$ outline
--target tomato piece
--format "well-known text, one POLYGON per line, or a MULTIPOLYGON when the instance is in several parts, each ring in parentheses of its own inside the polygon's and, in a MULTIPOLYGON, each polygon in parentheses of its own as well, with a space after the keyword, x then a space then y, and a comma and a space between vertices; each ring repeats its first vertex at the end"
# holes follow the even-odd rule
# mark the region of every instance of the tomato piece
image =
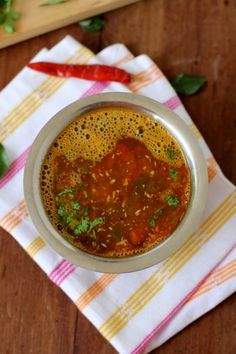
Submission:
POLYGON ((129 239, 132 244, 134 246, 139 244, 143 242, 146 236, 146 226, 142 224, 139 225, 130 231, 129 235, 129 239))

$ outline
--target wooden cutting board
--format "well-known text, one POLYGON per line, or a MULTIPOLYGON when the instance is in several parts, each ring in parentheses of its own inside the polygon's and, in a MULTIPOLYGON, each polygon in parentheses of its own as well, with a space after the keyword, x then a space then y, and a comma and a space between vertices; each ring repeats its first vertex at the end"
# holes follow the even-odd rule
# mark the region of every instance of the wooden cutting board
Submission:
POLYGON ((40 4, 47 2, 47 0, 15 0, 14 3, 13 9, 21 12, 21 18, 15 22, 16 30, 14 33, 10 34, 5 33, 1 25, 0 30, 0 49, 16 43, 27 39, 50 31, 87 18, 133 3, 141 0, 70 0, 62 4, 40 7, 40 4))

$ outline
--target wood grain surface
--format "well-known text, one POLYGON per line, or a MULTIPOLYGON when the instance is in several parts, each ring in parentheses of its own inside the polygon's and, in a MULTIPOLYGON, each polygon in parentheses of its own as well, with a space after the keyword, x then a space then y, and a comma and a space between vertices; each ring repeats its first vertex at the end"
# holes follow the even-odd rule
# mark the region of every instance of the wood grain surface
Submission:
MULTIPOLYGON (((168 77, 181 72, 201 74, 207 77, 208 83, 204 89, 193 97, 183 98, 185 106, 206 140, 225 174, 232 182, 236 183, 236 72, 235 68, 236 54, 236 2, 232 0, 146 0, 106 14, 106 29, 101 33, 86 34, 75 24, 0 51, 0 89, 4 87, 30 59, 44 46, 51 47, 68 33, 96 52, 110 44, 120 42, 126 44, 135 55, 146 53, 152 57, 168 77)), ((21 248, 12 237, 4 231, 0 231, 0 354, 89 354, 94 353, 111 354, 116 352, 113 348, 82 315, 62 291, 56 287, 21 248)), ((232 354, 236 352, 236 322, 235 297, 231 296, 216 308, 203 316, 152 353, 167 354, 178 354, 232 354)))
POLYGON ((16 31, 10 35, 4 31, 3 27, 0 28, 0 48, 4 48, 8 46, 50 31, 70 24, 80 20, 122 7, 140 0, 70 0, 60 4, 57 6, 40 6, 43 4, 47 3, 47 0, 36 0, 32 1, 26 0, 15 0, 13 8, 21 13, 20 19, 16 21, 16 31))

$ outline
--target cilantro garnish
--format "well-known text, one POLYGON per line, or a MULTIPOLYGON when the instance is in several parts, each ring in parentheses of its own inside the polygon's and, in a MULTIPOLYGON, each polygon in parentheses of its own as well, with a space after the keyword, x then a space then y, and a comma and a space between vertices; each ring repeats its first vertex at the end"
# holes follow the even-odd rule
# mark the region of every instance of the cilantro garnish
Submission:
POLYGON ((64 195, 69 193, 73 193, 80 189, 85 187, 85 184, 84 183, 80 183, 80 185, 75 187, 65 189, 57 194, 58 197, 60 197, 64 195))
POLYGON ((179 203, 180 202, 178 197, 173 195, 170 195, 166 197, 165 200, 169 206, 177 206, 179 203))
POLYGON ((162 207, 158 208, 155 212, 155 213, 153 217, 150 221, 149 224, 151 227, 155 227, 156 226, 156 222, 160 217, 163 213, 163 211, 164 207, 162 207))
POLYGON ((172 176, 174 178, 178 176, 178 170, 174 169, 170 169, 169 172, 170 176, 172 176))
POLYGON ((72 208, 75 210, 79 210, 80 208, 80 203, 79 202, 71 201, 72 208))

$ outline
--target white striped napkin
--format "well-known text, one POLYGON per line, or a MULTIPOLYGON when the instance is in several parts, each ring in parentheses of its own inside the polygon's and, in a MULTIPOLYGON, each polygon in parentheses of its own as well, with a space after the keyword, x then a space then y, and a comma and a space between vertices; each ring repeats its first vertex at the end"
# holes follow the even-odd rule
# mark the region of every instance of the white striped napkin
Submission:
POLYGON ((134 75, 134 79, 128 88, 118 83, 99 83, 77 79, 65 79, 52 77, 24 68, 0 94, 0 140, 6 148, 11 162, 10 169, 0 181, 0 225, 13 235, 13 236, 46 273, 52 281, 61 287, 83 313, 111 343, 121 353, 132 353, 147 352, 160 345, 191 322, 208 311, 235 291, 236 260, 235 241, 236 218, 235 187, 224 177, 200 133, 189 117, 177 95, 160 70, 147 55, 141 55, 135 58, 123 44, 115 44, 105 49, 96 56, 90 51, 72 38, 68 36, 50 50, 43 49, 33 60, 79 63, 103 63, 122 67, 134 75), (111 91, 133 91, 157 100, 176 112, 189 126, 198 139, 208 165, 209 179, 209 194, 206 209, 199 229, 194 232, 180 250, 163 262, 146 270, 134 273, 120 275, 95 273, 74 266, 57 254, 45 243, 32 224, 25 206, 23 192, 23 170, 30 147, 35 137, 44 124, 58 111, 75 100, 96 93, 111 91))

